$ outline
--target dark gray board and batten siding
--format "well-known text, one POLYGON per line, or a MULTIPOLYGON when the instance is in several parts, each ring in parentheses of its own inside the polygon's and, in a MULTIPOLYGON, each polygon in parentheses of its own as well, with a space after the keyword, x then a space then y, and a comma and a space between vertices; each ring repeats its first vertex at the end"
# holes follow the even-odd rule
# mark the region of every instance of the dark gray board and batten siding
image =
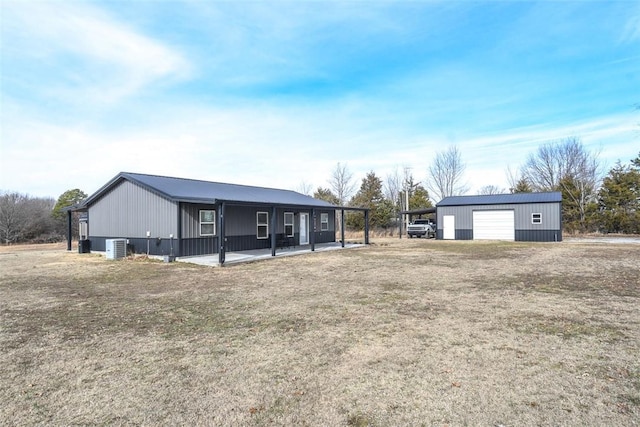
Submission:
MULTIPOLYGON (((270 218, 273 210, 269 207, 245 206, 227 206, 225 209, 226 251, 240 251, 252 249, 266 249, 271 247, 271 238, 257 239, 257 212, 267 212, 270 218)), ((199 236, 199 210, 204 209, 219 209, 219 206, 181 203, 182 218, 181 235, 181 256, 188 256, 218 252, 218 236, 199 236)), ((276 208, 276 233, 280 238, 284 232, 284 212, 294 213, 294 236, 291 241, 291 245, 299 245, 299 212, 306 212, 311 214, 311 210, 306 210, 283 208, 276 208)), ((320 213, 329 213, 329 230, 315 232, 315 243, 335 242, 335 212, 331 210, 316 209, 316 230, 320 230, 320 213)), ((216 234, 218 230, 219 224, 216 224, 216 234)))

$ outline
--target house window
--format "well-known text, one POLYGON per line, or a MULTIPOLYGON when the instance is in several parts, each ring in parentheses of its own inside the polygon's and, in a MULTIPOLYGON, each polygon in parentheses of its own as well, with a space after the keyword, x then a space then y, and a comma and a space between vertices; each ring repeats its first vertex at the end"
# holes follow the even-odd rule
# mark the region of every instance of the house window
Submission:
POLYGON ((542 224, 542 214, 540 213, 532 213, 532 224, 542 224))
POLYGON ((328 231, 329 229, 329 214, 327 213, 321 213, 321 231, 328 231))
POLYGON ((215 210, 199 210, 199 220, 200 220, 199 224, 200 236, 210 236, 215 235, 215 210))
POLYGON ((268 218, 268 212, 257 212, 257 239, 267 239, 269 235, 268 218))
POLYGON ((289 237, 293 237, 294 235, 294 214, 291 212, 285 212, 284 215, 284 232, 285 236, 289 237))

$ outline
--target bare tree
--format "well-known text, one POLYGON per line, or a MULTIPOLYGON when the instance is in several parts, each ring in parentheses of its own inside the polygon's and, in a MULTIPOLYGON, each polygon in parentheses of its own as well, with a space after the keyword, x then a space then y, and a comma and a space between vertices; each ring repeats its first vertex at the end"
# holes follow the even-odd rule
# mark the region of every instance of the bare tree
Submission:
POLYGON ((398 205, 399 201, 400 193, 402 191, 403 183, 403 179, 397 167, 396 167, 392 173, 388 174, 385 181, 384 186, 385 197, 389 200, 395 205, 398 205))
POLYGON ((427 183, 427 187, 431 194, 440 200, 446 197, 451 196, 461 195, 468 191, 468 186, 461 182, 466 166, 462 161, 460 152, 456 146, 450 146, 447 151, 437 153, 428 170, 429 180, 427 183))
POLYGON ((522 178, 522 173, 520 170, 520 168, 512 169, 510 165, 506 166, 505 173, 509 187, 510 193, 514 193, 518 185, 522 178))
POLYGON ((355 191, 357 183, 353 181, 353 175, 349 170, 346 164, 342 166, 339 161, 332 173, 331 179, 329 180, 329 184, 334 195, 338 198, 340 205, 345 205, 347 201, 355 191))
POLYGON ((510 166, 507 166, 505 172, 509 186, 509 192, 513 194, 514 193, 527 193, 533 191, 527 179, 522 172, 520 168, 517 168, 513 171, 510 166))
MULTIPOLYGON (((330 188, 337 199, 340 206, 345 206, 347 201, 356 190, 357 183, 353 181, 353 175, 349 170, 346 164, 342 166, 339 161, 332 173, 331 179, 329 181, 330 188)), ((337 214, 335 219, 336 221, 336 230, 341 232, 342 217, 337 214)))
POLYGON ((299 184, 296 190, 298 192, 302 194, 309 195, 311 195, 313 191, 313 185, 303 180, 299 183, 299 184))
POLYGON ((27 196, 14 192, 4 192, 0 197, 0 231, 2 238, 7 245, 13 242, 19 241, 22 237, 27 223, 27 219, 26 204, 27 196))
POLYGON ((493 185, 488 185, 481 187, 479 191, 478 192, 479 195, 487 195, 504 194, 505 190, 497 186, 493 185))
POLYGON ((550 142, 541 146, 535 154, 530 154, 522 169, 524 176, 534 191, 562 191, 566 209, 569 205, 574 205, 578 213, 580 225, 584 229, 587 205, 594 202, 602 175, 598 152, 590 152, 585 149, 580 139, 575 136, 558 141, 550 142))
POLYGON ((530 154, 521 170, 523 175, 535 191, 556 191, 560 189, 561 181, 570 175, 582 180, 591 182, 594 186, 597 184, 600 166, 598 159, 598 153, 590 153, 586 151, 580 139, 576 137, 570 137, 563 140, 550 142, 539 147, 537 152, 530 154))

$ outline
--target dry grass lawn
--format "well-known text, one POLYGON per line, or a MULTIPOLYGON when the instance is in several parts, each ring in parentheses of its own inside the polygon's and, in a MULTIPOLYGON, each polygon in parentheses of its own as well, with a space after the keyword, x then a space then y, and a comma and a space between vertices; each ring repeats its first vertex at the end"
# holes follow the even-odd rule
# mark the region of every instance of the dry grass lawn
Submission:
POLYGON ((599 425, 634 426, 640 423, 640 244, 567 243, 551 244, 377 239, 367 248, 323 252, 218 268, 143 260, 108 261, 98 255, 67 252, 60 246, 0 247, 0 425, 173 425, 446 426, 599 425))

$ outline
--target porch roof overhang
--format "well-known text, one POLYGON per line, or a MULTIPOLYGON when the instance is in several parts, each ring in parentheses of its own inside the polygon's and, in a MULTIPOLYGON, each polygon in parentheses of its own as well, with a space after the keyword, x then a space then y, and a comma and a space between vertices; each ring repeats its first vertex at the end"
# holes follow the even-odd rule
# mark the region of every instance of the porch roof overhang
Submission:
POLYGON ((230 199, 220 199, 198 200, 182 199, 178 202, 191 203, 196 203, 216 205, 219 204, 224 203, 228 206, 253 206, 257 207, 261 206, 265 206, 281 208, 302 209, 336 210, 341 210, 360 211, 362 212, 371 210, 369 208, 345 206, 329 205, 305 204, 270 202, 259 202, 230 199))
POLYGON ((431 214, 436 212, 436 209, 437 208, 433 207, 431 208, 417 209, 400 211, 400 214, 405 215, 414 215, 431 214))

